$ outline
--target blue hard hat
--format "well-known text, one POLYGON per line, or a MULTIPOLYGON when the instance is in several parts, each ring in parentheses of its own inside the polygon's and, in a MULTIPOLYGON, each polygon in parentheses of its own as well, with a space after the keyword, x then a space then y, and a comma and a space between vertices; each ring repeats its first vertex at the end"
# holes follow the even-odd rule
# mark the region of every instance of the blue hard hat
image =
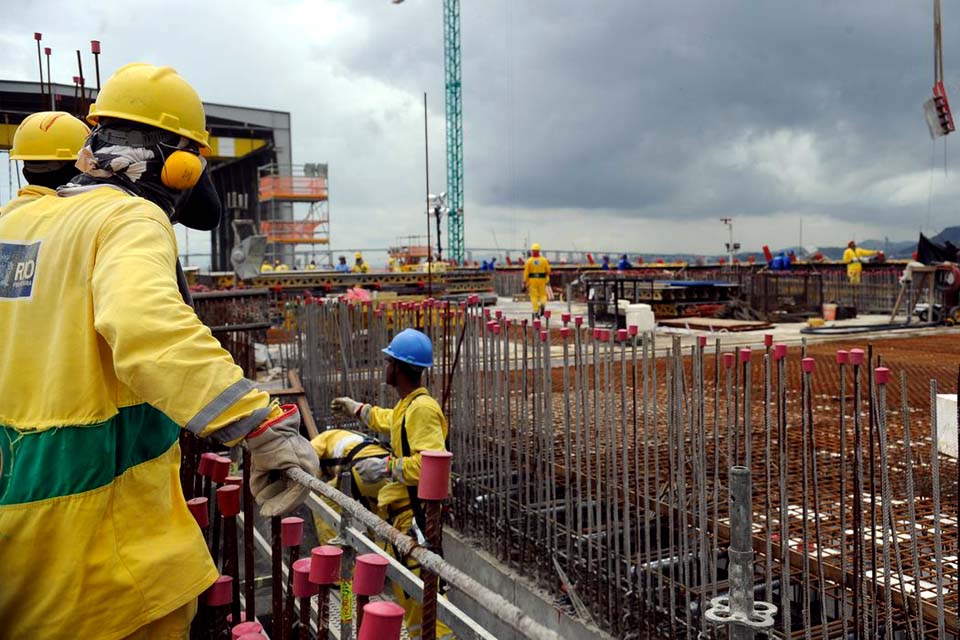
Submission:
POLYGON ((417 330, 408 328, 402 331, 394 337, 388 347, 382 350, 383 353, 396 360, 420 367, 430 367, 433 363, 433 350, 431 341, 426 335, 417 330))

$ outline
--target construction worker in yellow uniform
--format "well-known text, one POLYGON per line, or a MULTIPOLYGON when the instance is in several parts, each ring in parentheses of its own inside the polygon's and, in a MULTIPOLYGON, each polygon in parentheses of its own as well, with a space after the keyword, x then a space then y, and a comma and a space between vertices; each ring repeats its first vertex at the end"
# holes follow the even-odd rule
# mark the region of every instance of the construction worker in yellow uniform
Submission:
POLYGON ((276 272, 282 272, 289 271, 289 266, 281 261, 280 259, 275 259, 274 264, 273 270, 276 272))
MULTIPOLYGON (((355 417, 375 431, 390 434, 391 455, 386 459, 372 458, 355 463, 354 470, 361 480, 369 484, 387 480, 377 497, 380 514, 396 529, 424 542, 425 521, 417 493, 421 463, 421 451, 445 451, 448 427, 440 406, 421 385, 422 371, 433 364, 432 344, 426 335, 414 329, 406 329, 394 337, 389 346, 381 351, 387 356, 385 376, 387 384, 395 388, 402 399, 391 409, 364 404, 348 397, 333 399, 331 407, 335 413, 355 417)), ((405 622, 409 638, 421 638, 422 605, 394 583, 394 595, 405 611, 405 622)), ((438 621, 436 634, 437 638, 452 637, 451 630, 438 621)), ((419 576, 419 564, 407 567, 419 576)))
POLYGON ((0 403, 0 616, 4 638, 186 638, 198 596, 218 578, 201 533, 187 508, 179 481, 181 429, 226 447, 244 443, 252 459, 251 489, 264 515, 288 512, 310 493, 278 472, 295 467, 315 475, 319 467, 315 451, 300 433, 297 407, 281 408, 244 375, 179 294, 175 272, 177 245, 171 221, 204 167, 200 154, 208 140, 202 104, 194 89, 171 68, 136 63, 119 69, 103 86, 88 118, 95 127, 78 155, 78 174, 55 195, 43 195, 0 216, 0 322, 6 338, 0 342, 0 398, 15 399, 0 403))
POLYGON ((56 188, 68 182, 78 171, 74 166, 79 152, 91 130, 84 122, 65 112, 59 111, 48 111, 31 114, 24 119, 15 132, 10 152, 10 159, 23 162, 22 173, 28 185, 19 190, 16 197, 0 209, 1 215, 44 195, 56 195, 56 188))
POLYGON ((523 274, 523 281, 528 290, 534 317, 543 315, 547 299, 547 291, 551 269, 550 265, 546 258, 540 255, 540 246, 537 242, 531 246, 531 255, 526 261, 523 274))
POLYGON ((369 268, 363 259, 362 252, 355 252, 355 263, 350 271, 354 273, 369 273, 369 268))
MULTIPOLYGON (((377 497, 380 490, 388 481, 385 477, 369 484, 361 478, 353 466, 360 461, 376 457, 382 461, 390 454, 375 439, 353 431, 342 429, 329 429, 312 438, 311 443, 320 460, 320 477, 334 487, 342 490, 362 504, 373 513, 378 513, 377 497), (349 492, 339 487, 340 473, 349 468, 353 474, 349 492)), ((337 532, 321 518, 314 514, 314 520, 320 544, 325 544, 336 536, 337 532)), ((336 510, 335 504, 330 501, 325 501, 336 510)))
POLYGON ((854 241, 850 241, 843 255, 843 261, 847 266, 847 271, 848 279, 851 284, 861 284, 862 262, 864 258, 875 256, 878 252, 857 247, 854 241))

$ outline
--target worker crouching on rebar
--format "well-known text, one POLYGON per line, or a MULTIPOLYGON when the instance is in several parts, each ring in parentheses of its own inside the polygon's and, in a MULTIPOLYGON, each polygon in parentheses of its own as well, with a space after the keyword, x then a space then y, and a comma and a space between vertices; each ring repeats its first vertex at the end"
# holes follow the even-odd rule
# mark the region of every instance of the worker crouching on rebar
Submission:
POLYGON ((293 510, 310 492, 278 472, 295 467, 315 475, 319 462, 309 442, 300 435, 297 407, 280 407, 250 381, 184 301, 176 280, 177 244, 172 225, 204 170, 200 151, 209 146, 202 103, 193 88, 171 68, 133 63, 122 68, 104 84, 88 118, 95 126, 78 156, 79 175, 53 195, 42 195, 0 217, 0 324, 6 337, 0 345, 0 445, 0 636, 14 638, 186 638, 200 596, 218 577, 202 535, 186 505, 179 480, 181 428, 226 447, 245 442, 251 456, 251 489, 265 516, 293 510))
POLYGON ((551 269, 549 262, 546 258, 540 255, 540 246, 537 242, 531 246, 531 255, 526 261, 523 274, 523 281, 528 290, 533 312, 534 319, 543 315, 548 297, 547 293, 551 269))
MULTIPOLYGON (((417 496, 417 486, 420 478, 421 452, 446 450, 448 426, 440 406, 421 385, 422 371, 433 364, 433 348, 428 337, 415 329, 406 329, 393 338, 389 346, 382 350, 386 357, 385 382, 397 390, 401 400, 391 409, 364 404, 347 397, 336 398, 330 407, 337 413, 355 417, 373 430, 390 434, 391 455, 384 459, 373 458, 357 462, 354 467, 361 480, 367 484, 387 480, 378 495, 378 505, 381 514, 394 528, 410 534, 424 544, 425 520, 423 510, 417 496)), ((405 611, 405 623, 410 638, 421 638, 422 607, 419 602, 405 594, 398 585, 394 585, 394 595, 405 611)), ((451 630, 438 621, 436 638, 449 637, 451 630)), ((419 576, 419 564, 407 567, 419 576)))

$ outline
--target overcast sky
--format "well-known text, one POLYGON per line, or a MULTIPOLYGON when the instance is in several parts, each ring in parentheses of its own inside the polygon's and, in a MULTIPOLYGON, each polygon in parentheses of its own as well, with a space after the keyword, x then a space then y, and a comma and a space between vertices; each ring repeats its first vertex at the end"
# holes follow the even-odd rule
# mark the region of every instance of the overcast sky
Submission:
MULTIPOLYGON (((462 10, 466 229, 467 247, 517 246, 527 238, 550 248, 625 248, 637 253, 721 251, 726 234, 718 218, 732 215, 738 240, 748 249, 797 243, 802 218, 805 245, 840 245, 852 237, 909 239, 920 229, 960 224, 958 182, 952 171, 944 174, 944 142, 931 143, 920 108, 932 86, 932 2, 862 0, 789 2, 774 0, 464 0, 462 10)), ((400 236, 424 232, 423 91, 429 92, 432 191, 445 190, 442 12, 441 0, 266 1, 61 3, 6 1, 0 26, 0 78, 36 79, 35 30, 54 51, 54 80, 68 83, 75 72, 75 51, 100 38, 104 76, 130 60, 174 65, 207 101, 291 111, 294 162, 329 162, 334 248, 386 246, 400 236)), ((945 72, 949 96, 960 106, 960 9, 944 7, 945 72)), ((7 166, 0 168, 0 195, 7 198, 7 166)), ((952 135, 946 162, 952 166, 952 135)))

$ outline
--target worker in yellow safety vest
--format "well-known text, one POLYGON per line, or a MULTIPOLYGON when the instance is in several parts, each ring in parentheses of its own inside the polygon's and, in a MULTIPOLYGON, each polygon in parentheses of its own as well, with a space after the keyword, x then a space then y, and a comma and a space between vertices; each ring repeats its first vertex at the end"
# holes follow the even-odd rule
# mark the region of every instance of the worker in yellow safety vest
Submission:
POLYGON ((121 68, 103 85, 88 119, 95 127, 77 156, 80 173, 54 195, 43 195, 0 216, 0 324, 8 338, 0 342, 0 396, 19 400, 0 403, 0 617, 5 638, 187 638, 197 599, 218 577, 201 533, 186 506, 179 480, 181 429, 226 447, 244 443, 251 456, 251 489, 265 516, 293 510, 309 492, 277 472, 294 467, 315 475, 319 461, 309 442, 299 434, 299 414, 295 406, 280 407, 244 375, 179 294, 175 272, 177 249, 172 223, 203 170, 202 149, 209 149, 202 103, 193 88, 171 68, 133 63, 121 68))
POLYGON ((30 114, 21 123, 14 134, 9 159, 23 162, 22 173, 28 185, 19 190, 16 197, 0 209, 1 215, 44 195, 56 195, 56 188, 68 182, 79 171, 74 167, 77 156, 91 130, 84 122, 65 112, 59 111, 48 111, 30 114))
POLYGON ((551 268, 548 260, 540 255, 540 243, 534 243, 531 247, 531 255, 526 261, 523 273, 523 281, 528 291, 533 311, 534 318, 543 315, 545 308, 551 268))
POLYGON ((289 266, 281 261, 280 259, 275 259, 273 269, 276 272, 282 272, 289 271, 289 266))
POLYGON ((355 263, 350 271, 354 273, 369 273, 369 268, 364 260, 361 252, 355 252, 355 263))
MULTIPOLYGON (((320 460, 320 477, 336 488, 343 490, 373 513, 378 513, 378 493, 387 482, 386 478, 379 479, 375 482, 369 483, 360 477, 354 465, 365 459, 377 458, 382 461, 389 455, 389 451, 383 448, 376 439, 353 431, 342 429, 327 429, 312 439, 311 443, 320 460), (349 469, 353 475, 349 492, 339 486, 341 472, 349 469)), ((336 536, 337 532, 330 527, 319 517, 314 514, 314 521, 317 529, 318 539, 322 544, 336 536)), ((336 508, 333 503, 328 501, 331 507, 336 508)))
MULTIPOLYGON (((420 477, 421 451, 445 451, 448 426, 440 406, 421 385, 422 371, 433 364, 433 350, 429 337, 414 329, 406 329, 394 337, 389 346, 381 351, 387 356, 385 375, 386 383, 397 390, 401 400, 391 409, 364 404, 348 397, 333 399, 331 407, 335 413, 355 417, 375 431, 390 434, 391 455, 386 459, 372 458, 354 464, 355 473, 367 484, 387 480, 377 497, 380 514, 396 529, 424 542, 425 524, 423 510, 417 497, 417 487, 420 477)), ((395 583, 394 594, 405 610, 405 621, 410 638, 421 638, 422 606, 406 594, 395 583)), ((438 621, 436 638, 449 637, 451 630, 438 621)), ((407 567, 419 576, 419 564, 407 567)))
POLYGON ((877 251, 865 249, 856 246, 855 242, 851 240, 848 244, 847 248, 844 252, 842 260, 847 266, 847 271, 848 279, 851 284, 861 284, 862 263, 863 259, 877 255, 877 251))

